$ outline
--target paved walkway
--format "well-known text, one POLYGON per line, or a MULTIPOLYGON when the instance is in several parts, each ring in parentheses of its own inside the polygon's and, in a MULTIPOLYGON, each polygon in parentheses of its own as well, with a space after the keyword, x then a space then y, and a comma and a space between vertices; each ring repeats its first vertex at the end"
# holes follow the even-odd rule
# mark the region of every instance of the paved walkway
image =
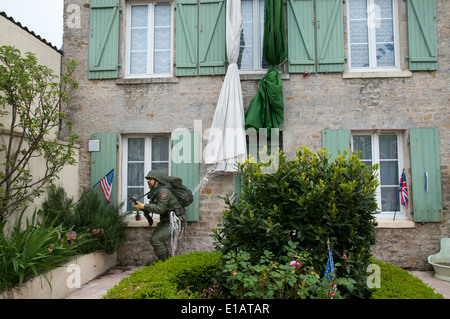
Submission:
MULTIPOLYGON (((89 282, 76 291, 69 294, 65 299, 101 299, 103 295, 105 295, 108 290, 112 288, 124 278, 129 276, 133 272, 139 268, 137 267, 115 267, 89 282)), ((433 277, 434 271, 411 271, 409 272, 435 289, 435 292, 442 294, 445 299, 450 299, 450 282, 437 279, 433 277)))
POLYGON ((69 294, 65 299, 100 299, 106 294, 108 290, 112 288, 117 284, 124 278, 128 277, 131 273, 138 269, 138 267, 115 267, 94 279, 84 285, 79 289, 69 294))

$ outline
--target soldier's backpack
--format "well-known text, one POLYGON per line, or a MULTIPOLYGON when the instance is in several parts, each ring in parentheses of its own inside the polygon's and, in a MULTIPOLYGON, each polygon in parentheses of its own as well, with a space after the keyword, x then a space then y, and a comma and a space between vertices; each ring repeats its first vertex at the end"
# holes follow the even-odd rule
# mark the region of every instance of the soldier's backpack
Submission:
POLYGON ((172 176, 163 175, 164 181, 162 185, 168 188, 175 196, 183 207, 186 207, 190 205, 193 201, 193 196, 192 191, 188 189, 185 185, 182 184, 182 179, 172 176))

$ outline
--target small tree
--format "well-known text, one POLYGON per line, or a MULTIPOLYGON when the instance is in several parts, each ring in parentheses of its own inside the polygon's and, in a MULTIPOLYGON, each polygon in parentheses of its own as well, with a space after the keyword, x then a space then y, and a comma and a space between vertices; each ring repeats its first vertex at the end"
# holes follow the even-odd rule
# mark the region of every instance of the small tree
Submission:
POLYGON ((14 212, 25 208, 44 191, 44 186, 53 181, 64 166, 76 164, 73 147, 77 136, 71 131, 71 122, 66 122, 67 126, 68 136, 64 144, 60 143, 59 128, 66 114, 61 109, 62 103, 68 104, 69 100, 68 96, 69 92, 77 87, 78 83, 71 79, 76 63, 72 61, 65 66, 67 70, 60 78, 49 68, 39 64, 36 56, 28 51, 23 58, 19 50, 9 46, 0 46, 0 53, 0 189, 0 223, 14 212), (30 161, 37 156, 44 159, 45 165, 41 167, 39 174, 33 174, 30 169, 30 161))

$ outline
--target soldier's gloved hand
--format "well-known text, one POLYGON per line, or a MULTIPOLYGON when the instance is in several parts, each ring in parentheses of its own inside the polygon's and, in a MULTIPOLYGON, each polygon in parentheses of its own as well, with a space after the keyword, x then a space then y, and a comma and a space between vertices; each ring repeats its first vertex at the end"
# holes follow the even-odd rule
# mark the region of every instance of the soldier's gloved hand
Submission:
POLYGON ((144 208, 144 204, 138 201, 135 203, 133 203, 133 207, 136 209, 143 210, 144 208))

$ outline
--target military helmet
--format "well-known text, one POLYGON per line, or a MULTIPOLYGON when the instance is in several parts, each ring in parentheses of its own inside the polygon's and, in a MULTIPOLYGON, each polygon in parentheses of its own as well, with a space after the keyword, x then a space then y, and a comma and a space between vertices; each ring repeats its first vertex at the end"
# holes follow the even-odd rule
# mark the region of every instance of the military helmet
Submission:
POLYGON ((160 171, 154 170, 149 171, 149 172, 145 178, 147 179, 152 178, 156 180, 160 183, 163 183, 164 179, 164 173, 163 175, 160 171))

